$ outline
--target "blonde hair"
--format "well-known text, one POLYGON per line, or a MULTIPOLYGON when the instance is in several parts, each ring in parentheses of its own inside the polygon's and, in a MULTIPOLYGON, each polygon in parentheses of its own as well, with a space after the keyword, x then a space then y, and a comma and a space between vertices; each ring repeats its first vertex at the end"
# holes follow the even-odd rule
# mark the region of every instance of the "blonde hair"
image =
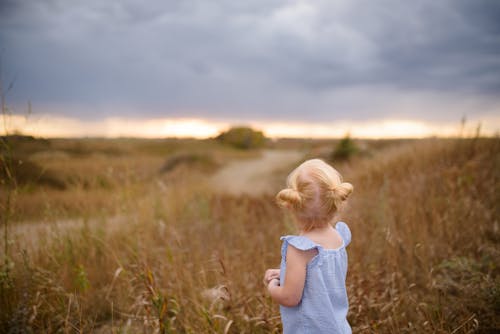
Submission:
POLYGON ((349 183, 343 182, 340 174, 330 165, 319 159, 312 159, 304 162, 289 174, 287 181, 287 188, 282 190, 277 194, 276 198, 278 205, 292 210, 302 225, 303 229, 308 230, 328 224, 335 214, 341 207, 343 203, 353 191, 353 186, 349 183))

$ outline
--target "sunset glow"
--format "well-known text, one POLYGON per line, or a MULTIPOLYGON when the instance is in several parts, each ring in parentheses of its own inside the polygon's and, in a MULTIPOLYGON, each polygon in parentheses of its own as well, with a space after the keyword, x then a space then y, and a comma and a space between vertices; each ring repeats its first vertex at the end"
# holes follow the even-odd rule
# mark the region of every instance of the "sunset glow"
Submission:
MULTIPOLYGON (((225 121, 217 121, 189 118, 166 118, 150 119, 108 118, 102 121, 84 121, 67 117, 51 116, 41 116, 29 118, 17 115, 13 115, 2 119, 6 126, 1 128, 0 133, 21 133, 41 137, 104 137, 108 138, 122 137, 159 138, 165 137, 192 138, 203 139, 213 137, 232 126, 235 122, 225 121)), ((460 122, 433 124, 415 120, 384 120, 380 121, 346 121, 315 123, 253 121, 241 124, 261 130, 269 137, 274 138, 284 137, 293 138, 337 138, 342 137, 349 133, 352 137, 363 138, 420 138, 432 136, 445 137, 456 136, 460 134, 461 128, 460 122)), ((481 124, 481 134, 491 136, 497 134, 500 127, 500 117, 485 120, 469 120, 463 135, 473 135, 478 125, 481 124)))

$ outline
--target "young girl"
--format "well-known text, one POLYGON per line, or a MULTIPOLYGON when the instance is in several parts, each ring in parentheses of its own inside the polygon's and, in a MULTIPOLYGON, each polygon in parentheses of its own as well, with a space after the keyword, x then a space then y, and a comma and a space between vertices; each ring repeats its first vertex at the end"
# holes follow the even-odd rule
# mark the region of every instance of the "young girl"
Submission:
POLYGON ((347 269, 347 258, 346 247, 351 241, 351 232, 344 222, 337 222, 334 229, 331 224, 335 215, 353 190, 351 183, 343 183, 341 176, 333 167, 318 159, 312 159, 301 164, 287 177, 287 188, 279 192, 276 197, 279 205, 291 210, 296 218, 300 232, 298 236, 284 236, 281 252, 282 259, 280 269, 268 269, 264 276, 264 282, 273 300, 279 303, 284 334, 299 333, 351 333, 351 329, 346 317, 348 310, 348 301, 345 284, 347 269))

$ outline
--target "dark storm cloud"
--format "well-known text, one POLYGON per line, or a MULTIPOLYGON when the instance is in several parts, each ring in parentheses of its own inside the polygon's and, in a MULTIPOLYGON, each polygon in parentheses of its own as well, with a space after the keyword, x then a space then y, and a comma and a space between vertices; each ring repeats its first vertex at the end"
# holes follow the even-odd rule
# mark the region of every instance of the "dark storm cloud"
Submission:
POLYGON ((4 81, 16 76, 16 85, 11 97, 16 103, 31 99, 35 106, 67 106, 67 115, 89 118, 118 115, 141 116, 194 116, 241 119, 259 118, 304 120, 353 119, 388 117, 459 120, 463 113, 497 113, 500 81, 500 1, 317 1, 313 2, 275 1, 167 1, 115 1, 40 1, 2 1, 0 7, 0 43, 3 53, 4 81), (438 115, 431 105, 442 107, 438 115), (461 104, 466 107, 454 109, 461 104))

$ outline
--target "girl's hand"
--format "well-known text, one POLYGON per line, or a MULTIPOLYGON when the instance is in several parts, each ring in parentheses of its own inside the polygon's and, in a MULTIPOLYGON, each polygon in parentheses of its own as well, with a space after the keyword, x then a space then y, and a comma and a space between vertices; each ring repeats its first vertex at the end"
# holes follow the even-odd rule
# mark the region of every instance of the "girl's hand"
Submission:
POLYGON ((274 278, 270 280, 267 286, 268 291, 269 290, 274 287, 280 286, 280 282, 278 278, 274 278))
POLYGON ((267 269, 264 276, 263 282, 267 287, 269 283, 272 279, 276 279, 279 280, 280 274, 280 269, 267 269))

